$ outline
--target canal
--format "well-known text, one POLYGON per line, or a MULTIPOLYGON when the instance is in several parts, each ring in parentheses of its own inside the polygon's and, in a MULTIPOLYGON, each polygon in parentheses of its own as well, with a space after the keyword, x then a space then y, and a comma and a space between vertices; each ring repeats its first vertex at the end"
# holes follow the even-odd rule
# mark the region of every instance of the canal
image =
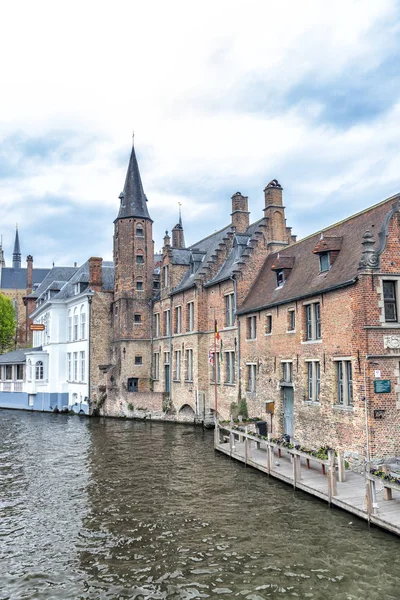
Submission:
POLYGON ((328 508, 326 504, 214 452, 212 432, 179 425, 84 418, 1 410, 0 415, 0 600, 39 599, 151 599, 244 598, 251 600, 282 598, 396 600, 400 599, 400 539, 377 529, 368 530, 367 524, 343 512, 328 508))

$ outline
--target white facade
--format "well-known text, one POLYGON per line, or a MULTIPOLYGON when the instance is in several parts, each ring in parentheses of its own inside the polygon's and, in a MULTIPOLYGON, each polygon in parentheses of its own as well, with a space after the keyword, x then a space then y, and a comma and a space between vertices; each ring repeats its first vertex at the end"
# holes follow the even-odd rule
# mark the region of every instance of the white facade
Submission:
POLYGON ((26 391, 30 394, 41 392, 56 394, 68 394, 68 408, 78 411, 88 412, 88 397, 89 393, 88 378, 89 354, 89 299, 91 292, 86 291, 61 300, 50 298, 38 306, 31 316, 35 324, 44 324, 44 331, 35 331, 33 338, 33 347, 42 346, 42 351, 27 354, 27 362, 26 391))

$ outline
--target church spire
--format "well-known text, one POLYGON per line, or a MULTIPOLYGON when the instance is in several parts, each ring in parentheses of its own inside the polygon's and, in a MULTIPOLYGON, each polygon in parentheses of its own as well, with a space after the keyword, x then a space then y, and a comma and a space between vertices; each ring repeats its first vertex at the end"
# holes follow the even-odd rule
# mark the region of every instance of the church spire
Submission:
POLYGON ((151 220, 147 207, 147 199, 145 194, 143 188, 133 142, 133 136, 132 138, 132 149, 126 177, 124 188, 119 197, 121 202, 119 212, 117 219, 121 219, 133 217, 145 218, 151 220))
POLYGON ((19 240, 18 229, 18 223, 16 226, 16 232, 14 246, 12 261, 12 268, 15 269, 20 269, 21 267, 21 253, 19 240))
POLYGON ((185 248, 185 241, 181 215, 181 204, 179 201, 179 220, 172 230, 172 247, 177 248, 185 248))

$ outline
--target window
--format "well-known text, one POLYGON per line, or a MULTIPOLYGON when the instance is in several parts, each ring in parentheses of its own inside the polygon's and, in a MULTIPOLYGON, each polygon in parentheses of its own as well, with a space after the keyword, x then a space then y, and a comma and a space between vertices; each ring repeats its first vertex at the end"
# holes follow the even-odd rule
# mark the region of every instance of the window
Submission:
POLYGON ((293 379, 293 373, 292 362, 286 361, 282 363, 282 373, 283 377, 282 378, 284 383, 292 383, 293 379))
POLYGON ((79 353, 75 352, 73 354, 73 380, 76 381, 78 380, 78 354, 79 353))
POLYGON ((176 381, 180 381, 181 377, 181 352, 182 351, 179 350, 175 351, 175 365, 174 380, 176 381))
POLYGON ((136 236, 139 237, 144 237, 143 228, 144 227, 140 224, 139 223, 136 227, 136 236))
POLYGON ((351 406, 353 403, 353 390, 352 369, 352 365, 350 360, 341 360, 336 362, 337 376, 338 404, 345 406, 351 406))
POLYGON ((252 316, 247 318, 247 339, 256 339, 257 326, 257 322, 256 321, 257 317, 256 316, 252 316))
POLYGON ((164 335, 166 336, 170 335, 171 331, 170 322, 170 310, 166 310, 165 312, 164 310, 164 335))
POLYGON ((73 328, 73 340, 76 341, 78 340, 78 315, 77 310, 76 308, 74 312, 73 323, 74 327, 73 328))
POLYGON ((175 333, 181 333, 182 329, 182 311, 181 306, 177 306, 175 309, 175 333))
POLYGON ((234 294, 232 293, 225 296, 225 326, 230 327, 234 325, 234 294))
POLYGON ((320 365, 319 361, 311 361, 307 363, 307 401, 320 402, 320 365))
POLYGON ((136 282, 136 290, 139 291, 143 291, 143 281, 140 279, 139 278, 136 282))
POLYGON ((187 351, 186 349, 186 380, 189 381, 193 381, 193 351, 192 349, 188 349, 187 351))
POLYGON ((82 351, 80 353, 80 381, 83 382, 85 381, 85 353, 86 352, 82 351))
POLYGON ((169 272, 168 265, 167 265, 163 267, 163 286, 166 287, 169 285, 169 272))
POLYGON ((324 272, 329 271, 331 266, 330 261, 330 253, 328 252, 324 252, 319 254, 320 268, 320 272, 324 272))
POLYGON ((35 379, 38 380, 43 380, 44 376, 44 372, 43 363, 42 361, 37 361, 35 365, 35 379))
POLYGON ((267 335, 272 333, 272 315, 267 315, 266 318, 265 332, 266 334, 267 335))
POLYGON ((141 365, 143 364, 142 357, 143 356, 136 355, 135 358, 135 365, 141 365))
POLYGON ((284 276, 284 270, 280 270, 276 272, 277 283, 277 287, 282 287, 285 281, 284 276))
POLYGON ((154 366, 153 364, 154 372, 154 379, 157 380, 159 379, 159 371, 160 357, 159 353, 154 353, 154 366))
POLYGON ((67 380, 70 381, 72 380, 72 364, 71 353, 68 353, 67 356, 67 380))
POLYGON ((232 384, 236 383, 235 382, 235 352, 233 351, 227 351, 229 352, 225 352, 225 360, 226 364, 225 369, 225 383, 232 384))
POLYGON ((210 352, 209 356, 209 360, 211 364, 211 382, 214 383, 220 384, 220 353, 218 352, 210 352))
POLYGON ((136 257, 136 264, 144 264, 144 258, 143 254, 137 254, 136 257))
POLYGON ((80 327, 81 331, 80 334, 81 339, 85 339, 86 335, 86 314, 84 311, 83 307, 81 308, 80 319, 80 327))
POLYGON ((194 329, 194 302, 189 302, 187 305, 187 331, 193 331, 194 329))
POLYGON ((12 380, 12 365, 6 365, 5 368, 5 379, 8 380, 12 380))
POLYGON ((134 323, 141 323, 141 314, 136 313, 135 315, 134 313, 134 323))
POLYGON ((314 340, 321 339, 321 327, 320 308, 320 304, 321 303, 317 302, 312 304, 306 305, 306 340, 309 341, 314 340))
POLYGON ((160 315, 161 314, 158 313, 154 314, 154 333, 155 337, 159 337, 160 335, 160 315))
POLYGON ((247 374, 248 378, 247 385, 247 391, 251 392, 255 392, 256 390, 256 364, 248 364, 247 367, 248 372, 247 374))
POLYGON ((18 364, 17 366, 16 364, 16 380, 23 380, 23 366, 22 364, 18 364))
POLYGON ((72 333, 73 329, 72 324, 72 312, 73 311, 69 310, 68 315, 68 341, 72 341, 72 333))
POLYGON ((295 329, 296 321, 296 317, 295 310, 289 310, 288 313, 288 331, 294 331, 295 329))
POLYGON ((388 280, 383 282, 384 309, 385 322, 397 322, 397 310, 396 287, 396 282, 388 280))

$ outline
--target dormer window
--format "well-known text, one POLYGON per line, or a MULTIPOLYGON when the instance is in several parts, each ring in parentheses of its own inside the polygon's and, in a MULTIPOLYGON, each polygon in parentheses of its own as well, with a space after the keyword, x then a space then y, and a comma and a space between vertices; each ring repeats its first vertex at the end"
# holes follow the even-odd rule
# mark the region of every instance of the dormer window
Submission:
POLYGON ((331 266, 330 261, 330 252, 323 252, 319 254, 320 268, 320 272, 324 272, 329 271, 331 266))
POLYGON ((276 272, 277 283, 277 287, 282 287, 285 281, 284 275, 284 271, 283 269, 276 272))

